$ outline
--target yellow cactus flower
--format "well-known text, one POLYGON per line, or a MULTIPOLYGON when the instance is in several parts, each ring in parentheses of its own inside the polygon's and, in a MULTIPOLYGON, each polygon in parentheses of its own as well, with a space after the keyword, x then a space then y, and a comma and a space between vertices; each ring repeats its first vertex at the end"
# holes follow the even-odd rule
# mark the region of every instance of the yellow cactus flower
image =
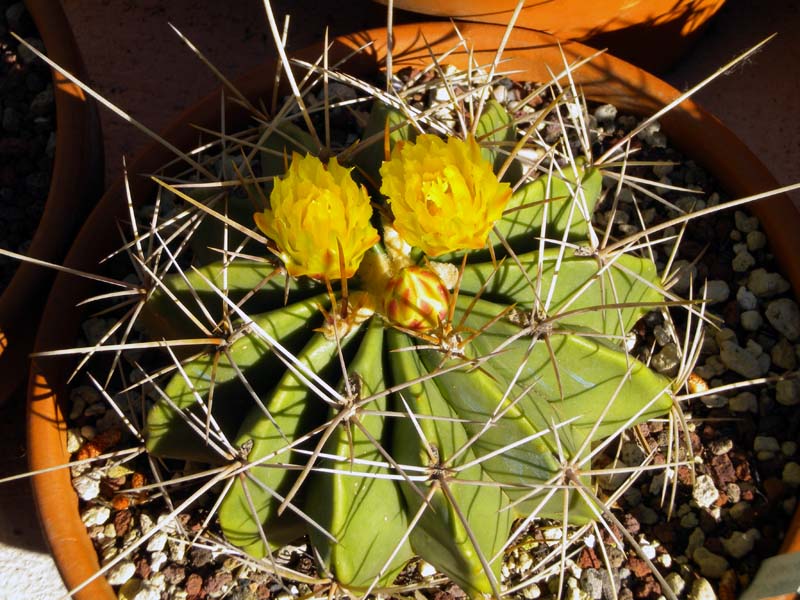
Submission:
POLYGON ((353 180, 348 169, 340 165, 334 156, 326 165, 317 157, 310 155, 302 156, 295 151, 288 171, 283 178, 275 180, 270 199, 271 208, 253 215, 259 229, 275 242, 289 274, 296 277, 305 275, 317 280, 333 280, 352 277, 357 270, 365 252, 379 240, 379 234, 370 223, 372 211, 366 189, 353 180), (344 274, 340 267, 339 248, 343 255, 344 274))
POLYGON ((450 137, 445 141, 435 135, 425 134, 417 137, 415 142, 398 143, 393 149, 390 160, 383 163, 380 169, 382 180, 381 191, 387 198, 395 217, 394 226, 405 240, 433 257, 457 250, 479 249, 485 245, 489 231, 502 214, 511 194, 510 186, 499 181, 490 163, 482 158, 479 145, 471 136, 466 140, 450 137))

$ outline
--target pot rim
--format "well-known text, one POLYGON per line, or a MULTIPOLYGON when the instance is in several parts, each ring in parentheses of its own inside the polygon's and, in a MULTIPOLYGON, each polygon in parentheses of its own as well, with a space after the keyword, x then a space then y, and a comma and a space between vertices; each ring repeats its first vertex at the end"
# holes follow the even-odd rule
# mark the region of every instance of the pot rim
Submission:
MULTIPOLYGON (((770 173, 730 130, 691 100, 685 101, 660 120, 675 146, 682 150, 696 148, 690 155, 703 155, 699 162, 712 172, 729 194, 745 196, 779 187, 770 173)), ((44 529, 60 571, 68 588, 75 587, 99 569, 96 555, 78 512, 78 499, 71 485, 69 470, 62 468, 32 477, 33 491, 44 529)), ((63 465, 70 459, 66 451, 66 429, 62 409, 67 400, 64 383, 64 359, 33 360, 29 384, 28 436, 31 471, 63 465)), ((681 95, 666 83, 632 65, 608 55, 602 55, 572 74, 588 98, 616 104, 620 109, 647 115, 681 95), (632 94, 639 88, 643 94, 633 103, 632 94)), ((511 59, 503 66, 518 79, 548 80, 547 67, 560 70, 563 54, 570 61, 593 55, 595 50, 576 42, 559 43, 553 36, 529 30, 514 30, 503 55, 511 59), (538 56, 534 62, 519 55, 538 56)), ((67 274, 59 273, 50 293, 36 342, 36 351, 72 345, 79 325, 79 313, 72 308, 90 286, 86 281, 76 282, 67 274)), ((114 228, 106 226, 126 211, 122 196, 123 183, 121 179, 111 186, 84 225, 66 259, 66 265, 87 271, 116 243, 109 240, 114 228)), ((770 235, 772 246, 793 285, 795 295, 800 296, 800 262, 789 263, 795 232, 800 229, 800 215, 786 195, 778 195, 751 206, 770 235)), ((406 25, 394 28, 394 68, 419 64, 429 58, 421 33, 436 53, 451 49, 458 39, 450 23, 437 22, 406 25)), ((214 92, 184 113, 164 131, 164 138, 181 148, 196 140, 196 131, 186 124, 216 124, 220 92, 214 92)), ((385 56, 386 29, 379 28, 336 38, 332 52, 337 58, 373 39, 368 56, 353 57, 346 70, 361 73, 376 66, 376 59, 385 56)), ((488 63, 505 31, 503 26, 469 23, 456 23, 462 36, 472 41, 478 61, 488 63)), ((130 164, 129 173, 154 173, 173 156, 157 143, 151 143, 130 164)), ((260 66, 237 81, 237 87, 250 99, 271 85, 275 65, 260 66)), ((112 599, 116 597, 105 579, 100 577, 75 595, 78 600, 112 599)), ((130 182, 134 202, 140 201, 154 185, 148 178, 132 178, 130 182)), ((319 44, 294 55, 313 60, 320 52, 319 44)), ((446 62, 467 64, 467 52, 452 53, 446 62)), ((227 127, 243 115, 226 114, 227 127)))

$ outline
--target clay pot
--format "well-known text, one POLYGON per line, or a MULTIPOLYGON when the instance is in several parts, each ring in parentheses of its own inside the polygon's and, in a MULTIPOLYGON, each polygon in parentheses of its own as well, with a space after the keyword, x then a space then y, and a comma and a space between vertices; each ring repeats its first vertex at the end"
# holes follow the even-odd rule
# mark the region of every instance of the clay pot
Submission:
MULTIPOLYGON (((710 170, 732 197, 740 197, 777 188, 777 184, 764 166, 726 127, 691 101, 686 101, 661 119, 662 127, 675 145, 710 170)), ((32 483, 42 522, 56 561, 68 588, 76 587, 98 570, 97 558, 78 514, 78 501, 65 468, 34 476, 32 483)), ((65 447, 68 394, 64 383, 73 361, 62 359, 35 359, 30 379, 28 430, 30 465, 32 470, 61 466, 70 459, 65 447)), ((679 96, 678 91, 651 75, 609 55, 602 55, 572 74, 588 98, 616 104, 621 110, 643 115, 652 113, 679 96)), ((504 68, 521 80, 550 80, 549 69, 557 73, 563 65, 562 51, 570 62, 593 55, 595 50, 573 41, 560 46, 553 36, 529 30, 516 30, 511 36, 504 55, 504 68)), ((126 217, 122 181, 117 181, 106 193, 80 233, 65 261, 69 266, 84 270, 97 269, 98 259, 120 244, 114 223, 126 217)), ((37 350, 73 347, 83 315, 74 305, 89 294, 93 286, 66 274, 59 274, 54 284, 43 317, 36 345, 37 350)), ((777 195, 752 206, 796 292, 800 296, 800 263, 796 259, 796 233, 800 228, 800 216, 786 195, 777 195)), ((429 60, 428 43, 436 54, 455 47, 459 39, 448 22, 401 26, 394 30, 394 68, 426 64, 429 60)), ((374 71, 385 55, 386 29, 377 29, 337 39, 331 52, 331 62, 370 40, 375 42, 366 52, 348 61, 347 70, 362 77, 374 71)), ((219 95, 214 93, 183 114, 163 135, 176 146, 188 149, 198 138, 190 123, 213 127, 218 123, 219 95)), ((472 43, 477 64, 490 62, 505 30, 500 26, 469 23, 458 23, 460 34, 472 43)), ((160 146, 152 143, 130 164, 129 173, 153 173, 173 157, 160 146)), ((248 96, 270 98, 271 64, 240 80, 237 85, 248 96)), ((105 579, 99 577, 74 597, 80 600, 110 600, 115 598, 105 579)), ((147 202, 154 192, 154 184, 147 178, 131 177, 133 202, 147 202)), ((230 130, 247 117, 232 105, 225 119, 230 130)), ((465 68, 468 58, 467 52, 459 51, 450 55, 447 62, 465 68)), ((300 54, 307 59, 320 55, 317 47, 300 54)))
MULTIPOLYGON (((103 164, 102 139, 95 102, 84 96, 82 91, 59 74, 53 71, 53 82, 57 124, 56 133, 56 150, 49 191, 42 217, 28 252, 30 256, 46 261, 60 263, 84 219, 103 191, 103 164)), ((23 383, 27 369, 27 358, 33 346, 36 328, 54 273, 48 269, 22 262, 0 298, 0 406, 23 383)), ((48 56, 69 71, 80 77, 86 77, 83 63, 68 22, 59 3, 46 0, 27 0, 26 4, 46 48, 48 56)))
MULTIPOLYGON (((709 19, 722 7, 725 0, 531 0, 525 3, 516 22, 516 27, 533 29, 552 34, 559 38, 582 41, 598 49, 607 48, 611 54, 635 64, 651 72, 663 72, 675 63, 691 45, 705 27, 709 19)), ((435 16, 506 25, 510 20, 518 2, 513 0, 393 0, 394 8, 435 16)), ((387 5, 389 0, 376 0, 387 5)))

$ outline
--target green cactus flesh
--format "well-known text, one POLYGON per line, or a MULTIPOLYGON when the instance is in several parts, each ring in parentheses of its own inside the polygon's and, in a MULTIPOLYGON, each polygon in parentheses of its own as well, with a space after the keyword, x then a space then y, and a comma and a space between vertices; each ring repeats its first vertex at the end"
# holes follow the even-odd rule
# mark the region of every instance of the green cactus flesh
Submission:
MULTIPOLYGON (((509 244, 469 253, 453 300, 450 339, 424 340, 392 325, 379 311, 339 332, 327 326, 344 301, 341 286, 329 290, 313 281, 288 280, 274 264, 238 260, 226 265, 214 261, 186 274, 165 276, 145 306, 145 322, 154 339, 198 337, 198 322, 215 332, 226 331, 227 340, 193 356, 185 355, 148 416, 146 446, 156 456, 214 463, 239 460, 242 465, 219 506, 219 521, 228 540, 256 558, 265 556, 307 532, 322 568, 346 588, 360 591, 389 584, 414 554, 441 570, 474 598, 497 590, 503 549, 514 520, 535 514, 578 524, 593 520, 598 508, 565 480, 567 471, 590 488, 591 450, 601 441, 633 425, 668 412, 672 405, 671 382, 625 352, 624 339, 638 320, 663 300, 655 265, 648 259, 622 254, 604 260, 562 247, 540 247, 540 236, 578 243, 589 235, 589 219, 600 194, 600 173, 579 161, 571 168, 541 176, 518 188, 496 230, 509 244)), ((506 142, 507 115, 491 102, 479 132, 488 141, 506 142)), ((349 282, 349 296, 374 284, 358 276, 349 282)), ((364 171, 374 177, 379 159, 364 151, 364 171)), ((499 167, 503 162, 487 143, 485 157, 499 167)), ((460 268, 462 256, 455 253, 442 258, 460 268)), ((396 126, 397 140, 410 134, 396 126)))

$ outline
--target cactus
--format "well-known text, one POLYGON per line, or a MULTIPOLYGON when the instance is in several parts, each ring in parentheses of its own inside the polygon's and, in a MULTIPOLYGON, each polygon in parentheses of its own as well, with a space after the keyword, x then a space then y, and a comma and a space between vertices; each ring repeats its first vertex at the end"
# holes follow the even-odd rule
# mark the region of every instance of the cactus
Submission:
MULTIPOLYGON (((654 262, 633 253, 598 251, 590 219, 600 194, 601 173, 584 157, 512 186, 497 176, 504 160, 498 149, 514 128, 512 117, 495 101, 488 102, 475 127, 480 138, 411 133, 402 113, 376 99, 364 140, 385 129, 386 156, 380 162, 370 150, 324 161, 295 147, 312 147, 306 132, 292 125, 265 143, 259 167, 272 184, 245 184, 249 196, 270 201, 237 226, 259 242, 260 256, 228 258, 162 277, 144 306, 143 319, 152 339, 210 338, 208 350, 181 359, 147 418, 146 445, 153 456, 241 466, 219 505, 219 520, 226 540, 259 559, 307 532, 321 565, 344 589, 363 592, 390 584, 412 556, 419 555, 475 597, 499 592, 500 567, 513 522, 533 516, 586 524, 601 514, 589 474, 597 446, 629 427, 672 411, 675 382, 656 373, 625 351, 626 338, 638 319, 666 301, 654 262)), ((231 220, 203 207, 210 214, 201 239, 223 239, 231 220)), ((163 188, 195 206, 199 200, 162 181, 163 188)))

